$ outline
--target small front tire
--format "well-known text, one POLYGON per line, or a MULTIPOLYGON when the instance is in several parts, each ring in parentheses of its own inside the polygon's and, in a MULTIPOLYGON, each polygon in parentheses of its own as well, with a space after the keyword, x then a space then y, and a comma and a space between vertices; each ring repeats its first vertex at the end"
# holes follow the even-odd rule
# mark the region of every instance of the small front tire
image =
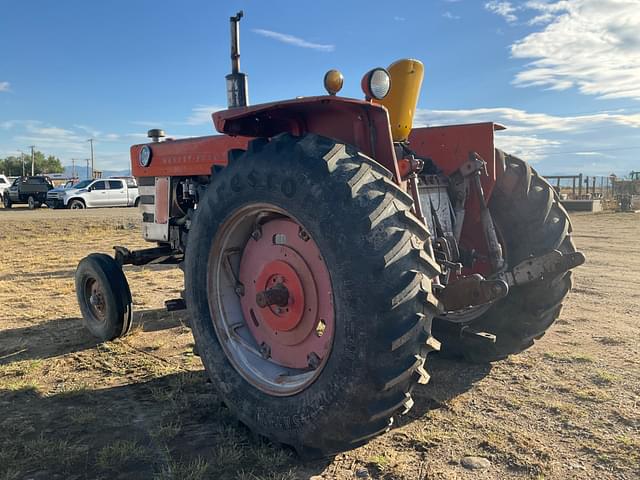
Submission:
POLYGON ((120 265, 111 257, 105 254, 93 253, 81 260, 76 270, 75 279, 76 292, 85 327, 97 338, 102 341, 108 341, 125 335, 130 331, 132 323, 132 299, 128 283, 120 265))
POLYGON ((72 200, 69 204, 69 209, 84 209, 86 208, 84 203, 82 201, 78 200, 72 200))

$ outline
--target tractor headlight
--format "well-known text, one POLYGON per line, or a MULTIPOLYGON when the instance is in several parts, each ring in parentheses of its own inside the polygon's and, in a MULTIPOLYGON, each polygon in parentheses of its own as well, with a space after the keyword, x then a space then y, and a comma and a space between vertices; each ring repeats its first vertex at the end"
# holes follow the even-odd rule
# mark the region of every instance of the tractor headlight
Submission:
POLYGON ((151 162, 152 153, 151 148, 147 145, 143 145, 139 153, 139 165, 142 167, 148 167, 151 162))
POLYGON ((362 80, 361 85, 364 93, 367 99, 373 99, 380 100, 384 98, 389 92, 391 84, 389 72, 382 68, 374 68, 365 74, 362 80))

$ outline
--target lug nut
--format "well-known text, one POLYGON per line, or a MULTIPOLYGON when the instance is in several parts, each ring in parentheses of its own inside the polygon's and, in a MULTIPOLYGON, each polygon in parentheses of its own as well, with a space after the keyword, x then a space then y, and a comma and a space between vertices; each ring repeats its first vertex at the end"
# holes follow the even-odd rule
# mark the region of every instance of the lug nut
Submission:
POLYGON ((261 356, 265 359, 269 359, 271 356, 271 350, 269 345, 264 342, 260 345, 259 349, 261 356))
POLYGON ((309 235, 308 234, 304 229, 300 227, 299 230, 298 234, 301 239, 306 242, 310 239, 309 235))

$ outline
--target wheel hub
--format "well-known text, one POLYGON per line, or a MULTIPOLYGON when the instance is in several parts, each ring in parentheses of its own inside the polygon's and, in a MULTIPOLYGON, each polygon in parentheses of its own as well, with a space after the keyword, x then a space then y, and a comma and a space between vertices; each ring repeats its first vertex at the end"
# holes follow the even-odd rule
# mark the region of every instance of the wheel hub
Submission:
POLYGON ((296 270, 287 263, 280 260, 273 260, 266 264, 256 279, 256 288, 264 290, 256 294, 256 303, 264 319, 272 330, 279 332, 287 332, 293 330, 300 324, 304 311, 305 297, 301 280, 296 270))
POLYGON ((276 219, 263 224, 259 235, 252 235, 245 246, 240 263, 239 279, 245 290, 240 300, 245 320, 263 356, 282 366, 301 369, 316 368, 327 356, 331 347, 334 327, 333 302, 329 275, 317 245, 295 221, 284 219, 276 219))
POLYGON ((105 319, 106 309, 106 304, 103 291, 99 282, 94 279, 90 279, 86 287, 89 303, 90 308, 94 314, 96 318, 102 321, 105 319))

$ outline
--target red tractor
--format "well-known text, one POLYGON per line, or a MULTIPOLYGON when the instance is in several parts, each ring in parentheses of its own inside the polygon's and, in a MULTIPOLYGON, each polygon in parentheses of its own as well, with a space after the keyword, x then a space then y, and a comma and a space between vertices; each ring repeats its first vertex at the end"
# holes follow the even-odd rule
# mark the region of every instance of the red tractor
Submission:
POLYGON ((210 377, 229 409, 255 432, 305 452, 327 454, 352 448, 388 429, 395 415, 410 410, 414 385, 430 380, 424 363, 429 352, 440 349, 476 362, 491 362, 525 350, 541 337, 560 314, 562 303, 571 288, 571 270, 585 261, 572 242, 570 220, 552 187, 523 160, 494 149, 494 131, 505 127, 490 123, 411 129, 423 75, 422 63, 406 59, 366 73, 362 81, 365 100, 338 97, 343 75, 333 69, 324 77, 328 95, 247 106, 247 78, 239 69, 239 14, 231 19, 232 73, 226 77, 229 108, 212 116, 220 135, 165 141, 162 130, 150 130, 151 143, 131 147, 132 169, 140 187, 143 237, 158 246, 137 251, 115 246, 115 257, 93 253, 80 262, 76 275, 77 296, 87 328, 104 342, 124 335, 131 329, 132 301, 122 265, 172 262, 184 270, 184 298, 166 301, 168 309, 187 308, 197 350, 210 377))

